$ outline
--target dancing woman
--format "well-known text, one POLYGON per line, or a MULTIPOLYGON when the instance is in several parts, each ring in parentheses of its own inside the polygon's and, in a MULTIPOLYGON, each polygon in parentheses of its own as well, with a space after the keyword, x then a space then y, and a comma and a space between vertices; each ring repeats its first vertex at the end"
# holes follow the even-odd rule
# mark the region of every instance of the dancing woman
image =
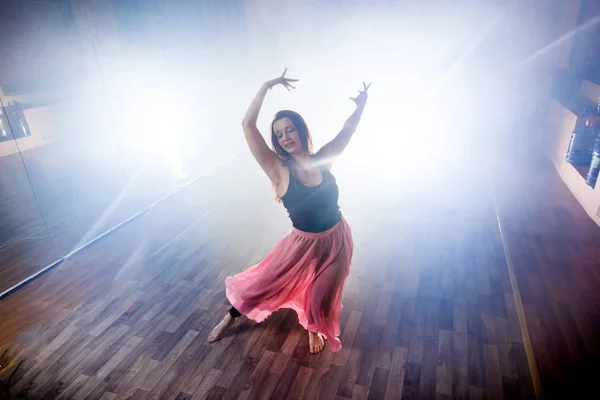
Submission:
POLYGON ((300 324, 308 331, 310 352, 317 353, 324 350, 326 339, 334 352, 340 350, 340 316, 343 285, 349 272, 353 250, 351 231, 338 206, 338 186, 330 170, 332 162, 343 152, 357 128, 367 100, 368 85, 363 82, 363 89, 353 100, 357 107, 336 137, 317 152, 313 152, 311 135, 303 118, 297 112, 286 110, 278 111, 271 124, 271 138, 273 150, 268 147, 256 124, 267 91, 280 84, 289 91, 297 80, 285 78, 287 68, 281 76, 263 84, 250 106, 243 120, 243 131, 251 152, 274 186, 278 198, 287 210, 293 226, 289 232, 260 263, 238 274, 225 279, 226 295, 232 306, 221 322, 213 329, 208 338, 209 343, 218 341, 239 316, 243 315, 257 322, 263 321, 279 308, 291 308, 297 312, 300 324))

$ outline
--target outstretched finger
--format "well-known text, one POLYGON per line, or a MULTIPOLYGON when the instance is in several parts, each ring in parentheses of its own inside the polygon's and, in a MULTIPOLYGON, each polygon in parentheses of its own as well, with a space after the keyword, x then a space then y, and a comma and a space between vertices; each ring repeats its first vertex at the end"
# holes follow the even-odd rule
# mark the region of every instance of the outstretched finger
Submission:
POLYGON ((283 78, 284 78, 286 73, 287 73, 287 68, 285 68, 281 76, 283 78))
POLYGON ((364 91, 368 90, 371 85, 371 81, 368 85, 363 81, 363 83, 364 91))
POLYGON ((297 82, 298 80, 299 79, 285 78, 284 79, 285 81, 290 82, 297 82))
POLYGON ((285 84, 286 88, 290 88, 295 89, 295 86, 292 85, 288 83, 285 84))

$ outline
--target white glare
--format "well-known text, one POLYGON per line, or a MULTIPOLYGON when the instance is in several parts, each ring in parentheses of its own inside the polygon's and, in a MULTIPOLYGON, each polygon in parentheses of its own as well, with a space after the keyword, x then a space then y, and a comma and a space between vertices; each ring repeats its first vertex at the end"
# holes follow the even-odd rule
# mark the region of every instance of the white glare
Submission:
POLYGON ((114 90, 113 100, 116 105, 115 111, 119 113, 121 141, 125 154, 129 154, 139 168, 160 169, 171 172, 173 177, 177 180, 182 180, 188 176, 182 160, 182 149, 184 139, 190 128, 190 116, 185 114, 186 109, 182 105, 190 103, 190 99, 186 98, 173 82, 165 77, 164 72, 159 69, 151 72, 133 74, 130 69, 122 69, 126 71, 114 76, 114 90))

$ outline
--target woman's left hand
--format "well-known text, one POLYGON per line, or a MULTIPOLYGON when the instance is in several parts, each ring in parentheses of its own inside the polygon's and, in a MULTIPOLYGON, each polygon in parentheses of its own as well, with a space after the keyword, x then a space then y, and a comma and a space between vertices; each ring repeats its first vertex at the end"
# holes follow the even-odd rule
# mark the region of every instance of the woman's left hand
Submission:
POLYGON ((370 82, 367 86, 363 80, 363 90, 359 90, 359 95, 355 97, 351 97, 350 99, 355 103, 357 107, 364 107, 367 101, 368 97, 368 90, 371 85, 371 83, 370 82))

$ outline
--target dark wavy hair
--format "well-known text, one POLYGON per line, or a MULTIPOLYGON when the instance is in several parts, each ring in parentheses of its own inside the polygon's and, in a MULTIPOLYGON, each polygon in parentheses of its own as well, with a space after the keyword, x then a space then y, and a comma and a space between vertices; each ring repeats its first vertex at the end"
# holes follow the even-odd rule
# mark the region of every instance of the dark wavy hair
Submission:
POLYGON ((283 118, 289 118, 295 126, 304 151, 309 155, 313 155, 314 154, 311 134, 306 123, 300 114, 294 111, 288 110, 281 110, 275 114, 274 118, 271 124, 271 140, 273 149, 286 164, 292 161, 293 159, 289 153, 283 149, 283 148, 279 143, 274 127, 275 122, 283 118))
MULTIPOLYGON (((314 153, 311 135, 306 123, 300 114, 294 111, 288 110, 282 110, 276 113, 271 124, 271 140, 273 149, 276 153, 290 170, 290 173, 297 166, 293 157, 286 151, 283 148, 279 143, 274 127, 275 122, 283 118, 289 118, 295 126, 304 151, 307 155, 313 155, 314 153)), ((275 198, 277 202, 281 203, 281 199, 276 193, 275 198)), ((274 185, 273 188, 275 190, 274 185)))

